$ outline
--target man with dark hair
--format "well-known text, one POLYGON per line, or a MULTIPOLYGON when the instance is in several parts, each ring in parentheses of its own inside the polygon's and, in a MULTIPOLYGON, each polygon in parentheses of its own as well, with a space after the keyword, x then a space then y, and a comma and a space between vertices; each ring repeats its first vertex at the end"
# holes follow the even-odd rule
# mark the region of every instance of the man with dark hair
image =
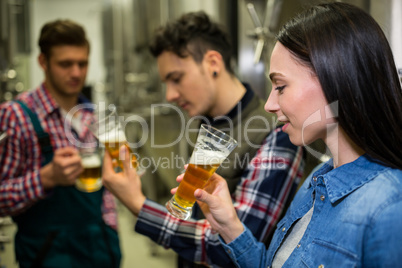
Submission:
MULTIPOLYGON (((221 26, 213 21, 203 12, 185 14, 177 20, 171 22, 157 30, 150 48, 152 53, 156 58, 161 79, 166 85, 166 99, 178 105, 192 117, 200 118, 192 129, 198 129, 200 123, 207 123, 233 136, 238 142, 238 147, 229 155, 228 160, 216 171, 228 181, 238 215, 244 224, 249 227, 259 240, 269 242, 271 234, 288 201, 293 195, 302 174, 302 150, 290 143, 288 135, 282 132, 280 128, 275 128, 276 118, 264 111, 263 101, 255 95, 249 85, 241 82, 234 74, 231 64, 232 51, 228 36, 221 26)), ((170 215, 164 207, 146 198, 141 190, 139 178, 132 170, 125 170, 124 174, 116 175, 105 158, 104 183, 138 218, 135 228, 137 232, 147 236, 159 244, 174 249, 181 257, 179 266, 192 267, 194 262, 208 265, 233 267, 233 265, 220 244, 218 237, 210 227, 210 224, 196 213, 201 211, 195 207, 192 219, 185 221, 179 220, 170 215)))
POLYGON ((113 196, 104 189, 91 193, 80 192, 74 187, 75 181, 83 170, 75 141, 94 142, 94 138, 84 124, 93 118, 93 112, 88 109, 80 109, 71 122, 65 121, 66 114, 78 104, 90 104, 81 93, 87 75, 89 52, 89 44, 84 30, 81 26, 70 20, 57 20, 45 24, 40 32, 39 44, 41 52, 38 59, 45 76, 44 82, 34 90, 20 94, 15 101, 3 103, 0 107, 0 129, 7 132, 8 139, 0 148, 0 216, 11 216, 18 227, 15 239, 16 257, 21 267, 119 267, 121 257, 116 227, 116 214, 113 196), (75 139, 69 138, 66 133, 71 133, 75 139))

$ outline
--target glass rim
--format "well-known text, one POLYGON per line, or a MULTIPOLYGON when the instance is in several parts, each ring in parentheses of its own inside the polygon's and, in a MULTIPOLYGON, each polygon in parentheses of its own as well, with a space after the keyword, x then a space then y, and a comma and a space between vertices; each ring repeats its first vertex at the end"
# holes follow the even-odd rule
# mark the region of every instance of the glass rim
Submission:
POLYGON ((232 137, 228 134, 208 124, 202 122, 201 127, 202 128, 215 137, 226 141, 227 142, 231 142, 235 145, 237 145, 237 141, 232 137), (219 134, 223 135, 222 137, 217 135, 209 130, 211 130, 211 129, 216 132, 221 133, 219 134))
MULTIPOLYGON (((92 126, 96 124, 100 124, 104 122, 112 116, 117 116, 118 119, 117 108, 117 107, 113 105, 108 107, 114 107, 111 109, 109 108, 102 111, 110 111, 110 113, 106 116, 100 119, 99 120, 96 116, 95 118, 96 120, 92 122, 89 123, 88 126, 92 126)), ((99 110, 97 114, 95 108, 94 115, 95 116, 100 114, 100 112, 99 110)))

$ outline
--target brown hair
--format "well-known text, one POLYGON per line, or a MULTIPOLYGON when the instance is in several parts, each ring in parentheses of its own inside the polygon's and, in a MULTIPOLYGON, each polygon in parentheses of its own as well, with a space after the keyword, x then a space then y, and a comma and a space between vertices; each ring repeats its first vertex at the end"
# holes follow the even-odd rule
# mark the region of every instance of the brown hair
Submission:
POLYGON ((43 26, 41 30, 39 39, 38 44, 42 53, 49 59, 51 49, 52 47, 62 45, 87 46, 89 50, 89 42, 86 37, 85 29, 80 25, 70 20, 56 20, 47 23, 43 26))

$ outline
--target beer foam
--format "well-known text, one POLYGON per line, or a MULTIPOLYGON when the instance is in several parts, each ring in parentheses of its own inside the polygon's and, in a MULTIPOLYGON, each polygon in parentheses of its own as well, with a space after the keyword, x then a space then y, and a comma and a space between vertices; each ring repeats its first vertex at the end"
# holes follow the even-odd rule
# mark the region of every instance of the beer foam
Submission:
POLYGON ((96 155, 92 155, 88 156, 82 157, 82 164, 84 168, 91 168, 100 167, 101 165, 101 161, 100 156, 96 155))
POLYGON ((190 162, 191 164, 202 165, 220 165, 226 158, 228 154, 227 152, 205 150, 203 150, 197 149, 199 150, 194 151, 191 157, 190 162))
POLYGON ((103 143, 110 142, 116 142, 121 143, 126 141, 125 133, 122 131, 120 130, 116 132, 114 131, 113 131, 99 135, 99 141, 103 143))

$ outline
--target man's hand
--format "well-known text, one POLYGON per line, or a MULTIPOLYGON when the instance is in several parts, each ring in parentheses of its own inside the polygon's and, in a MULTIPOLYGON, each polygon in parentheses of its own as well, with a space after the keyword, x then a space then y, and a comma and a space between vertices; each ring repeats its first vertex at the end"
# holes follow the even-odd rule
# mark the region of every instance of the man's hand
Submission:
POLYGON ((103 182, 104 186, 124 204, 134 215, 138 216, 139 213, 146 199, 146 198, 142 192, 140 176, 136 173, 136 169, 132 167, 131 157, 129 151, 126 146, 123 145, 120 149, 120 155, 124 155, 124 159, 120 161, 123 163, 123 171, 118 173, 114 172, 114 167, 112 159, 110 155, 106 150, 103 164, 103 182))
POLYGON ((79 153, 76 148, 70 147, 66 147, 55 150, 54 155, 52 160, 53 161, 41 168, 40 173, 41 181, 45 190, 50 189, 56 186, 67 186, 74 185, 75 181, 82 172, 83 170, 79 153))

